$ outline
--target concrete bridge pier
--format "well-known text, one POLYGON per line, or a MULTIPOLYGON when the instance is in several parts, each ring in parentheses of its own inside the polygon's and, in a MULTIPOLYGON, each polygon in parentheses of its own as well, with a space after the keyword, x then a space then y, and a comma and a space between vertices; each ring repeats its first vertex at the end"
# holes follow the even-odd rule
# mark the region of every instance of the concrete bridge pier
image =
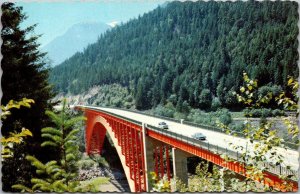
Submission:
POLYGON ((152 188, 150 172, 155 172, 155 159, 154 157, 155 153, 155 149, 156 147, 165 145, 165 144, 155 139, 148 136, 146 132, 144 124, 142 126, 143 133, 144 153, 145 166, 146 182, 146 191, 149 192, 151 191, 153 187, 152 188))
MULTIPOLYGON (((175 148, 172 148, 173 167, 173 170, 174 176, 172 177, 180 179, 182 182, 183 183, 187 185, 188 183, 188 175, 187 162, 187 158, 191 155, 187 153, 175 148)), ((176 185, 172 185, 171 191, 176 191, 176 185)))
POLYGON ((153 157, 154 152, 153 151, 156 144, 155 140, 146 135, 145 125, 144 122, 142 126, 143 136, 143 140, 144 146, 143 144, 144 150, 144 156, 145 166, 146 184, 146 191, 149 192, 152 190, 151 179, 150 172, 154 172, 154 168, 153 157))

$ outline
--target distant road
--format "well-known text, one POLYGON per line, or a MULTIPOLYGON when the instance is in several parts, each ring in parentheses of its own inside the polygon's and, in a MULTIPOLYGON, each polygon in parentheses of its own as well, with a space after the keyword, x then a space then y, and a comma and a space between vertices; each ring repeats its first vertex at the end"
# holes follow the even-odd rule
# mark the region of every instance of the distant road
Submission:
MULTIPOLYGON (((246 148, 247 140, 243 139, 243 138, 231 136, 226 134, 208 130, 206 129, 191 126, 170 121, 167 121, 163 119, 153 117, 118 109, 108 108, 103 108, 91 106, 84 106, 82 107, 90 108, 107 111, 124 117, 148 124, 154 126, 158 126, 158 123, 163 121, 167 123, 169 127, 168 130, 185 136, 192 137, 193 133, 199 132, 203 133, 207 138, 207 142, 211 144, 217 145, 220 147, 226 148, 229 150, 237 151, 230 146, 230 143, 246 148)), ((299 156, 298 151, 293 150, 289 149, 285 149, 277 147, 275 148, 277 153, 281 153, 283 157, 283 162, 280 166, 291 166, 291 170, 298 170, 299 164, 298 160, 299 156)), ((247 150, 252 150, 253 146, 248 142, 247 150)), ((270 162, 273 161, 266 155, 266 160, 270 162)))

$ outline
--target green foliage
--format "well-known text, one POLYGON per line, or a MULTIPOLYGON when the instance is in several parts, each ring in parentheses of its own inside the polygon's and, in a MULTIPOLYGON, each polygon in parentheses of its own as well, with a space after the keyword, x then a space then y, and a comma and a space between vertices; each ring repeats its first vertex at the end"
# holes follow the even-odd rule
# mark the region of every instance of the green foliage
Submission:
POLYGON ((65 97, 69 99, 71 105, 72 104, 87 104, 105 107, 107 106, 112 107, 131 109, 135 106, 135 101, 134 97, 130 94, 128 88, 125 87, 119 84, 111 84, 107 85, 95 86, 84 92, 79 95, 70 95, 72 94, 64 95, 58 95, 58 96, 54 98, 54 101, 58 100, 62 100, 65 97))
POLYGON ((151 183, 153 188, 152 188, 151 192, 168 192, 172 191, 170 189, 170 182, 168 181, 166 176, 162 177, 164 178, 159 180, 158 177, 155 172, 150 172, 151 183))
POLYGON ((62 105, 62 109, 59 113, 55 113, 51 111, 46 111, 46 113, 51 119, 55 126, 56 127, 47 127, 42 129, 42 136, 45 140, 41 146, 52 146, 57 149, 57 152, 59 152, 60 159, 56 161, 54 160, 50 161, 45 164, 33 156, 28 155, 26 158, 36 169, 36 172, 39 178, 32 178, 31 183, 33 184, 32 188, 28 188, 22 185, 18 184, 13 186, 14 189, 20 189, 23 191, 31 191, 38 192, 36 191, 51 192, 74 192, 79 191, 78 183, 75 179, 78 173, 78 165, 77 163, 80 157, 79 152, 79 148, 77 144, 77 134, 79 130, 72 128, 78 123, 85 119, 81 116, 72 117, 68 111, 67 108, 66 100, 64 100, 62 105))
POLYGON ((81 181, 80 183, 80 187, 79 187, 81 190, 81 192, 101 192, 103 191, 99 190, 99 186, 103 184, 108 184, 109 182, 109 178, 105 177, 96 177, 98 178, 94 178, 90 180, 85 181, 81 181))
MULTIPOLYGON (((170 192, 170 185, 173 192, 229 192, 245 192, 245 186, 246 188, 245 182, 241 180, 236 174, 229 170, 225 168, 221 168, 215 165, 209 168, 209 163, 203 161, 197 165, 196 170, 196 174, 189 177, 188 185, 184 184, 179 178, 173 179, 169 182, 164 179, 160 180, 157 180, 157 176, 152 172, 152 179, 153 191, 158 192, 170 192)), ((264 187, 259 188, 255 188, 256 185, 254 181, 248 182, 248 186, 255 189, 251 191, 262 192, 264 187)))
MULTIPOLYGON (((23 127, 20 133, 12 132, 9 133, 11 134, 7 137, 1 137, 1 154, 2 162, 5 158, 9 158, 13 157, 13 149, 15 144, 21 144, 23 141, 24 137, 31 136, 33 136, 32 135, 31 131, 23 127)), ((10 109, 17 108, 18 110, 22 106, 30 108, 32 103, 34 103, 34 100, 30 99, 23 98, 22 101, 18 101, 18 102, 11 100, 10 100, 6 106, 2 105, 1 106, 1 121, 5 120, 11 113, 10 109)), ((4 128, 2 128, 1 133, 3 129, 4 128)))
POLYGON ((215 111, 220 108, 221 108, 222 105, 219 99, 220 98, 214 97, 216 98, 213 98, 211 106, 211 110, 214 111, 215 111))
POLYGON ((190 184, 188 186, 188 191, 191 192, 220 192, 224 191, 224 185, 222 185, 224 181, 221 176, 220 172, 224 170, 225 169, 218 169, 215 165, 210 173, 209 168, 209 164, 206 162, 201 162, 196 168, 196 175, 192 176, 190 180, 190 184))
POLYGON ((258 117, 256 118, 265 117, 263 118, 269 117, 284 116, 285 114, 283 110, 277 109, 271 110, 273 109, 263 108, 260 109, 256 108, 250 108, 252 109, 247 108, 243 110, 244 116, 247 117, 258 117))
POLYGON ((91 169, 95 164, 96 163, 92 160, 80 160, 78 163, 79 168, 86 170, 91 169))
MULTIPOLYGON (((287 148, 284 144, 284 140, 279 137, 277 133, 280 130, 272 129, 274 122, 264 119, 263 119, 258 127, 251 124, 248 118, 244 123, 244 127, 242 131, 245 136, 247 141, 246 146, 242 145, 237 146, 235 145, 230 145, 236 150, 240 152, 242 161, 245 165, 247 172, 247 176, 244 186, 243 184, 244 191, 255 191, 255 186, 252 182, 258 177, 262 183, 265 179, 263 172, 269 169, 263 165, 263 162, 269 162, 273 166, 279 165, 284 162, 281 148, 287 148)), ((280 105, 283 104, 285 109, 289 110, 297 108, 297 102, 292 100, 298 100, 296 92, 298 89, 298 83, 293 78, 289 77, 287 84, 293 90, 286 92, 294 96, 288 98, 285 92, 280 93, 279 96, 274 96, 269 91, 264 94, 261 91, 257 98, 254 97, 257 92, 257 81, 250 79, 246 73, 242 74, 246 85, 240 88, 240 93, 236 94, 239 101, 245 104, 249 107, 249 111, 251 112, 253 108, 258 108, 274 100, 280 105)), ((299 145, 298 137, 299 131, 297 123, 294 119, 284 118, 283 119, 287 128, 287 133, 292 135, 298 141, 294 142, 299 145)), ((281 176, 280 178, 284 180, 288 178, 297 179, 297 175, 295 174, 291 176, 281 176)), ((262 109, 261 116, 264 116, 272 112, 268 109, 262 109)), ((228 133, 232 132, 231 128, 221 123, 220 126, 227 130, 228 133)), ((272 191, 272 188, 265 187, 264 191, 272 191)), ((253 114, 257 114, 255 111, 253 114)), ((289 165, 287 168, 291 168, 289 165)))
POLYGON ((183 119, 190 122, 212 126, 217 126, 216 121, 221 119, 224 123, 230 124, 232 121, 231 114, 228 109, 219 109, 218 111, 212 112, 206 112, 199 109, 194 109, 187 106, 186 112, 177 112, 175 108, 171 102, 168 102, 165 106, 159 105, 156 107, 150 110, 145 111, 146 113, 154 115, 168 117, 173 118, 178 120, 183 119))
POLYGON ((33 32, 36 25, 28 26, 20 25, 25 21, 27 17, 23 12, 22 8, 8 1, 1 3, 2 14, 1 19, 2 24, 1 35, 3 42, 1 46, 1 52, 3 56, 1 63, 1 67, 4 73, 1 78, 1 83, 2 94, 1 105, 9 104, 10 100, 20 101, 24 98, 33 99, 35 103, 29 109, 22 107, 18 110, 14 109, 11 110, 11 115, 4 120, 2 124, 2 128, 7 130, 2 130, 2 134, 5 138, 12 132, 20 133, 23 127, 30 130, 33 136, 25 143, 14 148, 14 157, 7 158, 2 164, 2 191, 11 192, 17 191, 11 189, 11 186, 17 182, 28 184, 30 183, 30 177, 34 176, 34 173, 30 167, 30 163, 25 160, 25 155, 28 154, 39 156, 44 160, 47 158, 54 158, 57 156, 49 149, 41 149, 39 145, 42 140, 40 136, 41 134, 40 129, 47 126, 49 120, 44 114, 45 110, 53 108, 49 100, 53 97, 52 88, 48 82, 48 70, 45 64, 44 56, 45 54, 39 51, 38 36, 33 32), (49 154, 44 154, 46 152, 49 154))
POLYGON ((212 97, 210 90, 206 89, 205 89, 203 90, 202 90, 199 98, 199 102, 200 106, 202 109, 206 109, 206 110, 210 109, 211 105, 212 97))
POLYGON ((222 109, 218 111, 218 114, 220 122, 221 122, 226 125, 229 125, 232 121, 231 115, 228 109, 222 109))
POLYGON ((168 117, 172 118, 174 117, 175 109, 173 105, 168 107, 166 106, 158 105, 153 111, 154 115, 156 115, 168 117))
POLYGON ((242 122, 238 123, 231 123, 229 126, 230 129, 232 129, 232 131, 238 132, 242 132, 244 130, 245 126, 246 125, 242 122))
POLYGON ((192 109, 190 113, 188 114, 187 119, 189 121, 194 122, 200 124, 204 124, 212 126, 217 126, 216 121, 218 120, 222 120, 222 122, 229 124, 233 121, 232 120, 231 115, 228 109, 219 109, 218 111, 214 112, 209 112, 207 113, 198 109, 192 109))
POLYGON ((109 167, 109 165, 107 161, 106 162, 105 158, 97 154, 98 155, 92 155, 88 156, 84 155, 83 156, 78 163, 78 167, 81 169, 85 169, 86 170, 90 169, 95 166, 100 167, 109 167))
MULTIPOLYGON (((50 80, 56 85, 56 90, 60 92, 77 94, 86 91, 94 85, 119 84, 128 89, 130 94, 135 100, 135 108, 141 110, 150 109, 160 104, 165 105, 167 100, 172 96, 172 103, 179 112, 184 112, 181 107, 185 101, 192 108, 202 108, 209 109, 212 103, 213 97, 217 97, 223 107, 232 108, 241 108, 232 92, 237 90, 244 82, 240 76, 244 69, 252 76, 260 79, 260 86, 266 86, 270 88, 262 88, 259 94, 264 95, 264 91, 271 91, 273 95, 280 90, 272 85, 285 85, 287 75, 297 76, 299 71, 297 66, 298 54, 297 50, 298 46, 297 36, 298 32, 298 3, 288 1, 267 1, 207 2, 201 1, 180 2, 169 2, 165 7, 160 7, 144 15, 112 29, 100 37, 96 43, 87 47, 84 52, 76 54, 52 70, 50 80)), ((115 100, 115 106, 119 106, 120 100, 115 100)), ((214 102, 214 110, 219 105, 214 102)))

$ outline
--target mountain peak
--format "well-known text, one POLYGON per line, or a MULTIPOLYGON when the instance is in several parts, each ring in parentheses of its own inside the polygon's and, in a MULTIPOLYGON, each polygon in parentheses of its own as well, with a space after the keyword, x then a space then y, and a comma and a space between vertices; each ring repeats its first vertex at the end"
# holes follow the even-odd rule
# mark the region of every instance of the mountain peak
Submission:
POLYGON ((112 27, 106 24, 101 22, 91 21, 87 21, 85 22, 81 22, 73 25, 62 35, 57 37, 49 43, 42 48, 42 50, 48 53, 48 57, 52 62, 51 66, 55 66, 59 64, 77 52, 83 51, 84 48, 89 44, 96 42, 98 37, 108 29, 112 27))

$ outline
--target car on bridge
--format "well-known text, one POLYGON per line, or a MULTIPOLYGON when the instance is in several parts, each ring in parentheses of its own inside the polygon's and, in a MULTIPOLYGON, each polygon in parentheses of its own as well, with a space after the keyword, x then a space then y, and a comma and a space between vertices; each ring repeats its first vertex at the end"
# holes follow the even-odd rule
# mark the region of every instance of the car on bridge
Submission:
POLYGON ((167 124, 168 123, 163 122, 159 122, 158 125, 159 128, 164 129, 168 129, 169 128, 167 124))
POLYGON ((193 133, 192 137, 198 140, 206 140, 206 136, 199 132, 194 134, 193 133))

